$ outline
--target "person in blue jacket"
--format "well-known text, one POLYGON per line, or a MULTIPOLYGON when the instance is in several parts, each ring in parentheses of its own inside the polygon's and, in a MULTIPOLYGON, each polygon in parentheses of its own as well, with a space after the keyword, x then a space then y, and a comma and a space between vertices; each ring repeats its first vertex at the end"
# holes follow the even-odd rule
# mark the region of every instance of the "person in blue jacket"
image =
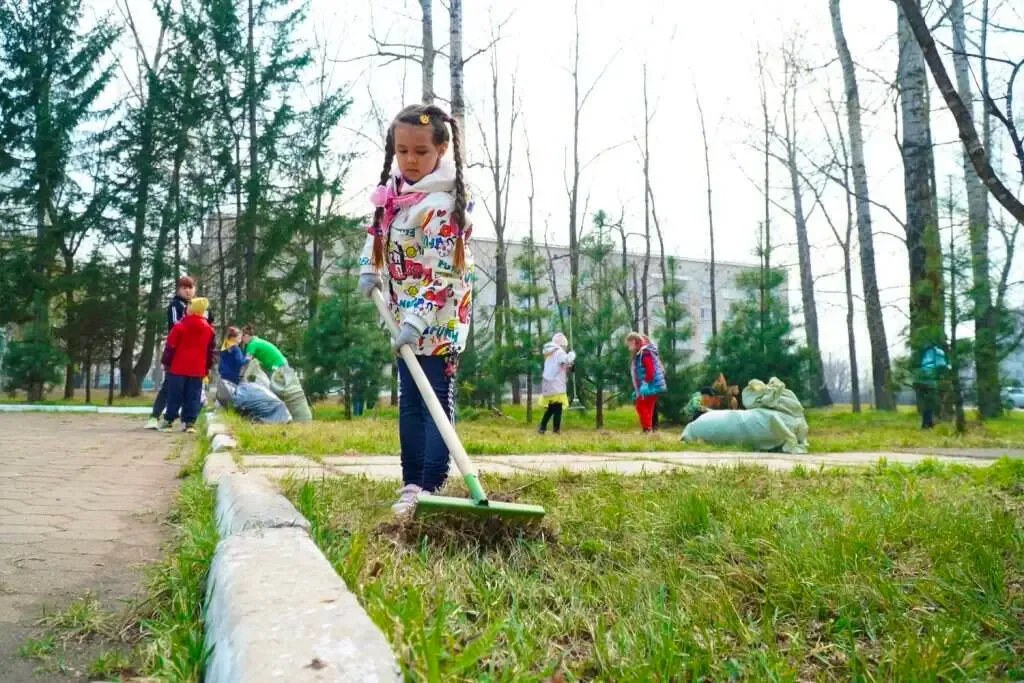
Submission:
POLYGON ((241 371, 250 359, 244 354, 239 345, 241 338, 241 331, 233 326, 228 328, 226 336, 221 348, 218 369, 219 377, 236 385, 240 383, 241 371))

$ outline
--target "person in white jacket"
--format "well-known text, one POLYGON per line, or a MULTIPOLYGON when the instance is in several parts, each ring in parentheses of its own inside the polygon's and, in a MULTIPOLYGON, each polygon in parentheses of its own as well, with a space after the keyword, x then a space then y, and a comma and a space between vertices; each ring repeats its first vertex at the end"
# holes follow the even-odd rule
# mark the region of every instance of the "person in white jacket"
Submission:
POLYGON ((549 420, 553 420, 553 432, 560 433, 563 408, 569 404, 567 393, 567 374, 575 361, 576 353, 568 350, 568 341, 564 334, 556 333, 550 342, 546 343, 542 349, 545 360, 543 370, 540 405, 546 409, 538 429, 538 434, 545 434, 549 420))

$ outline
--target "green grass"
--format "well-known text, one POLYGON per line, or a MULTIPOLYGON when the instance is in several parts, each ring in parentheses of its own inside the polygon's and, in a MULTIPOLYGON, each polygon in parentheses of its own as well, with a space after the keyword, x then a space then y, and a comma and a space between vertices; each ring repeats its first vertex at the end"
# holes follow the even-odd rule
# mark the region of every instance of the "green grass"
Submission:
POLYGON ((64 608, 51 614, 44 614, 42 623, 49 631, 59 633, 66 638, 77 639, 81 640, 91 636, 102 637, 109 637, 115 634, 114 618, 111 613, 103 609, 99 601, 90 593, 86 593, 83 597, 73 601, 64 608))
MULTIPOLYGON (((717 446, 679 442, 681 428, 669 427, 654 436, 640 433, 636 416, 631 408, 618 408, 607 412, 605 429, 594 430, 592 413, 567 412, 561 435, 537 435, 535 425, 526 424, 524 407, 506 406, 503 416, 465 410, 458 425, 459 435, 469 454, 589 453, 598 452, 696 451, 739 450, 737 446, 717 446)), ((845 409, 808 410, 811 452, 881 451, 905 448, 1021 448, 1024 443, 1024 412, 1019 411, 1001 418, 980 423, 972 415, 967 434, 958 437, 950 424, 944 423, 929 431, 919 430, 919 419, 913 409, 891 413, 868 411, 855 415, 845 409)), ((316 420, 313 424, 259 425, 228 415, 243 452, 267 454, 298 454, 316 457, 331 454, 398 454, 397 411, 391 408, 377 410, 347 422, 337 404, 318 404, 315 409, 316 420)))
POLYGON ((485 478, 489 490, 548 508, 545 524, 520 530, 442 518, 403 527, 387 521, 394 485, 354 477, 310 483, 285 482, 289 496, 312 522, 314 538, 394 646, 409 681, 914 680, 1015 680, 1024 675, 1024 462, 1004 459, 987 469, 944 467, 931 460, 911 469, 883 465, 863 471, 799 470, 783 475, 756 468, 693 471, 646 477, 567 474, 538 478, 485 478))
POLYGON ((203 608, 207 577, 218 539, 214 515, 215 493, 202 480, 202 469, 209 444, 200 439, 193 456, 183 467, 179 475, 183 479, 176 503, 167 521, 173 526, 173 536, 165 557, 152 573, 147 601, 148 611, 138 622, 141 639, 140 647, 141 673, 154 679, 187 683, 199 683, 209 652, 204 645, 203 608))
MULTIPOLYGON (((48 394, 44 400, 37 404, 42 405, 85 405, 85 391, 81 389, 76 390, 75 396, 70 399, 63 399, 63 388, 48 394)), ((119 397, 115 391, 113 406, 127 407, 152 406, 156 393, 144 393, 137 397, 119 397)), ((0 395, 0 404, 20 404, 27 403, 27 398, 24 392, 19 391, 13 394, 5 393, 0 395)), ((97 389, 92 391, 91 401, 90 405, 97 406, 107 406, 107 389, 97 389)))
POLYGON ((18 656, 28 659, 32 659, 45 660, 56 651, 57 645, 56 638, 50 634, 39 638, 29 638, 20 647, 18 651, 18 656))
POLYGON ((134 673, 134 665, 132 659, 120 650, 105 650, 95 657, 89 666, 88 673, 91 678, 110 680, 123 674, 130 675, 134 673))

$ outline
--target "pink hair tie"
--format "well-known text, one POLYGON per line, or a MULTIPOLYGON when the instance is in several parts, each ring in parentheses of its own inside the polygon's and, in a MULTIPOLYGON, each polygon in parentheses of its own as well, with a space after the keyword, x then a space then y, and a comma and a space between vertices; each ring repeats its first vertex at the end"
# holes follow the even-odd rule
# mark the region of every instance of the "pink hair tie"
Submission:
POLYGON ((370 199, 371 203, 376 207, 381 208, 385 207, 389 194, 387 185, 379 185, 371 192, 370 199))

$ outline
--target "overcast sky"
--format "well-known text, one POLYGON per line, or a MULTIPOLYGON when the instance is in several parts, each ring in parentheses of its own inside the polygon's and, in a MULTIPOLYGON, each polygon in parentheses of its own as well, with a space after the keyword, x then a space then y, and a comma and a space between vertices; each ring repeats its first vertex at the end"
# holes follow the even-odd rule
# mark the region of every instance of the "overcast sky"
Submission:
MULTIPOLYGON (((591 212, 601 208, 616 216, 622 211, 631 230, 643 231, 643 177, 635 139, 643 132, 642 68, 647 63, 649 96, 655 116, 651 126, 652 185, 668 251, 681 256, 704 259, 709 255, 704 158, 694 94, 700 92, 710 139, 717 258, 756 264, 756 233, 764 212, 762 192, 750 181, 763 176, 762 159, 750 146, 761 123, 756 59, 758 47, 767 54, 777 84, 781 71, 780 45, 798 35, 807 65, 820 67, 806 77, 800 97, 801 148, 812 159, 824 156, 824 138, 814 109, 843 96, 826 0, 734 0, 730 2, 686 2, 655 0, 580 0, 582 88, 587 89, 603 73, 582 115, 581 156, 585 160, 611 147, 586 168, 581 184, 591 212)), ((510 108, 509 88, 514 75, 522 112, 516 136, 509 224, 511 237, 524 237, 527 227, 527 181, 522 134, 528 130, 536 173, 538 230, 548 224, 551 242, 567 242, 567 202, 564 177, 571 148, 573 97, 572 85, 573 4, 571 0, 465 0, 464 5, 464 51, 467 55, 490 42, 492 26, 504 22, 498 48, 504 117, 510 108)), ((419 5, 413 0, 373 0, 350 0, 311 0, 309 22, 296 39, 328 43, 336 81, 346 84, 354 101, 352 112, 335 137, 334 149, 364 154, 353 166, 347 211, 366 212, 366 194, 379 175, 381 152, 364 136, 377 137, 370 97, 389 116, 420 96, 420 67, 410 62, 382 66, 383 59, 347 61, 374 52, 370 29, 394 42, 419 42, 419 5)), ((843 17, 853 56, 859 62, 870 187, 873 197, 903 216, 902 169, 896 144, 890 82, 896 67, 896 9, 890 0, 844 0, 843 17)), ((847 358, 841 254, 819 208, 811 216, 810 229, 823 353, 847 358)), ((882 210, 874 210, 875 248, 889 343, 894 356, 903 354, 907 295, 907 259, 899 225, 882 210)), ((491 129, 490 56, 484 53, 467 65, 468 145, 474 161, 482 160, 477 116, 491 129)), ((962 193, 960 150, 953 122, 937 94, 933 99, 933 131, 940 188, 953 173, 955 192, 962 193)), ((790 264, 791 302, 800 302, 793 220, 781 209, 772 207, 773 263, 790 264)), ((772 198, 787 207, 792 201, 784 168, 772 163, 772 198)), ((858 300, 858 352, 862 369, 870 365, 862 303, 858 300)), ((440 2, 435 3, 435 45, 447 45, 447 13, 440 2)), ((147 40, 155 39, 155 20, 144 15, 144 0, 130 0, 147 40)), ((1024 24, 1012 1, 992 3, 1007 24, 1024 24)), ((448 97, 448 63, 437 59, 435 88, 440 96, 448 97)), ((489 198, 489 176, 476 169, 470 176, 479 187, 478 202, 489 198)), ((845 222, 840 192, 831 189, 826 204, 840 222, 845 222)), ((494 234, 480 208, 474 215, 480 234, 494 234)), ((114 0, 93 0, 93 12, 113 7, 114 0)), ((777 110, 778 85, 769 84, 772 113, 777 110)), ((1020 180, 1008 163, 1007 181, 1016 189, 1020 180)), ((855 289, 860 292, 859 266, 855 258, 855 289)), ((936 36, 948 43, 948 27, 942 27, 936 36)), ((1003 258, 996 242, 993 256, 1003 258)))

